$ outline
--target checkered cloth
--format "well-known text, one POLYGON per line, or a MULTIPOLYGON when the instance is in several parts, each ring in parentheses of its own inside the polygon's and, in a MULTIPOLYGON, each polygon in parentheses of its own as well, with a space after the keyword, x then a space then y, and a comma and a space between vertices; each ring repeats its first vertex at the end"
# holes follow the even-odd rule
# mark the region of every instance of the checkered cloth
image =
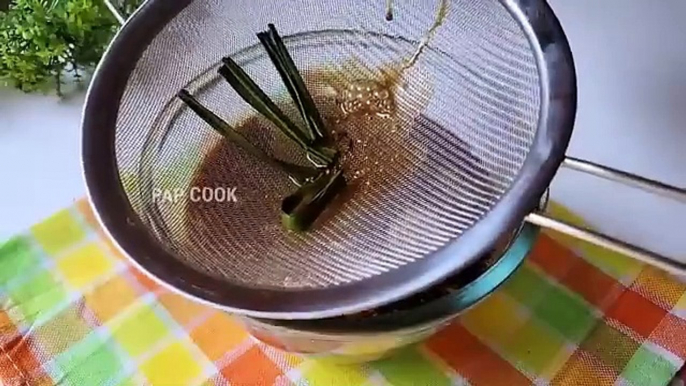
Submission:
POLYGON ((669 384, 686 357, 686 285, 633 261, 585 244, 574 244, 575 253, 561 242, 569 242, 543 234, 529 259, 505 285, 447 329, 420 346, 407 349, 390 359, 361 366, 337 366, 280 352, 255 341, 226 314, 189 301, 166 290, 137 271, 117 253, 98 228, 85 200, 74 205, 0 246, 0 383, 5 386, 28 385, 122 386, 127 385, 340 385, 347 386, 532 385, 621 385, 656 386, 669 384))

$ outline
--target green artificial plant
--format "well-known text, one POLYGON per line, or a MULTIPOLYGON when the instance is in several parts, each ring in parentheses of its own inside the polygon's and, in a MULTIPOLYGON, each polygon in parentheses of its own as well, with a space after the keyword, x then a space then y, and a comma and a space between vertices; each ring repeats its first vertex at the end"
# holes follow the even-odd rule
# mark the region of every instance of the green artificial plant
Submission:
MULTIPOLYGON (((0 8, 0 83, 26 92, 47 91, 54 90, 58 95, 62 95, 62 85, 72 80, 79 82, 84 74, 93 69, 100 59, 118 27, 118 23, 101 0, 11 0, 0 8)), ((123 5, 123 11, 130 11, 143 1, 139 0, 128 0, 123 5)))

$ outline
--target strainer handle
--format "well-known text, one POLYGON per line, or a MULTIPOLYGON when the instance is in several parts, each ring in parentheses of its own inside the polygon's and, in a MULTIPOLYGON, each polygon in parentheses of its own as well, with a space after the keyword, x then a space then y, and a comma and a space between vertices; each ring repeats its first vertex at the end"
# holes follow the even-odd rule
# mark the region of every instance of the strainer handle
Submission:
MULTIPOLYGON (((527 222, 562 233, 575 238, 612 250, 677 275, 686 275, 686 264, 609 236, 602 233, 579 227, 569 223, 553 218, 541 213, 532 213, 526 218, 527 222)), ((649 179, 594 163, 569 157, 563 162, 562 166, 634 187, 679 201, 686 204, 686 189, 682 189, 649 179)))
POLYGON ((125 24, 126 19, 125 18, 120 12, 117 7, 113 4, 112 0, 103 0, 105 4, 110 12, 121 25, 125 24))

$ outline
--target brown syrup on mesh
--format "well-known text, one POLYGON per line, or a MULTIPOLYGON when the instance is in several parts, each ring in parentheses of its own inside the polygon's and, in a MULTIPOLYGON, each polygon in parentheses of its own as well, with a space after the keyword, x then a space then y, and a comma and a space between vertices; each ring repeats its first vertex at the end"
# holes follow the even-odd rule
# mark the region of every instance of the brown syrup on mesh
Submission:
MULTIPOLYGON (((421 69, 417 67, 412 69, 415 82, 399 79, 397 68, 381 69, 381 76, 373 80, 356 77, 351 78, 329 70, 305 71, 303 76, 327 126, 343 154, 342 163, 348 187, 318 220, 310 231, 303 234, 287 232, 280 224, 280 207, 282 199, 296 190, 285 174, 266 165, 227 140, 220 140, 206 156, 196 173, 192 186, 199 187, 237 186, 238 203, 187 201, 185 225, 187 245, 180 249, 194 252, 189 258, 210 274, 254 286, 273 286, 300 287, 311 286, 313 278, 290 274, 287 259, 270 259, 270 254, 297 253, 302 256, 319 255, 318 237, 328 237, 355 229, 342 214, 362 208, 380 208, 392 194, 398 194, 410 184, 421 184, 422 165, 434 163, 440 155, 428 151, 427 144, 451 143, 459 145, 454 164, 467 172, 481 170, 478 159, 469 152, 469 147, 448 130, 420 114, 430 99, 431 87, 428 81, 416 81, 421 69), (230 262, 240 258, 239 268, 230 262)), ((251 141, 275 158, 308 165, 301 150, 261 116, 253 115, 240 122, 229 122, 251 141)), ((291 116, 298 120, 294 105, 290 101, 281 107, 291 116)))
MULTIPOLYGON (((222 140, 208 153, 198 169, 191 186, 198 187, 234 186, 239 182, 249 186, 237 186, 237 203, 194 201, 188 200, 186 207, 186 249, 198 252, 193 258, 206 268, 221 267, 226 254, 238 254, 243 259, 256 261, 267 256, 257 255, 286 249, 301 250, 315 234, 336 219, 336 213, 346 210, 346 205, 371 206, 383 202, 385 192, 399 189, 403 179, 413 175, 413 168, 422 163, 426 150, 419 143, 407 147, 413 127, 410 121, 395 115, 390 91, 381 83, 350 82, 343 87, 339 87, 335 96, 331 94, 330 85, 326 80, 332 78, 329 71, 303 73, 305 80, 332 136, 343 154, 341 161, 348 186, 345 190, 313 226, 313 230, 303 235, 289 232, 281 228, 279 215, 281 200, 296 189, 283 172, 271 168, 240 149, 230 141, 222 140), (361 105, 354 104, 357 91, 365 94, 361 105), (256 249, 247 244, 260 245, 256 249)), ((297 147, 261 116, 254 115, 238 123, 232 122, 233 126, 270 155, 283 160, 308 165, 307 161, 297 147)), ((281 106, 288 114, 295 117, 293 105, 281 106)), ((232 272, 218 272, 213 273, 242 280, 232 272)), ((264 282, 279 281, 279 273, 275 273, 264 282)), ((257 277, 255 285, 264 284, 257 277)))

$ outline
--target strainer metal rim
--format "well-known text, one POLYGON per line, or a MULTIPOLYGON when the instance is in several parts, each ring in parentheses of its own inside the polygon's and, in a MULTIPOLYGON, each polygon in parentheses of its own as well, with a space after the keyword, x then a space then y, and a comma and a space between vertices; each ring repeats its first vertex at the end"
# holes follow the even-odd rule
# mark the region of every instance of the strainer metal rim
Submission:
POLYGON ((119 176, 115 156, 115 133, 119 102, 138 59, 160 30, 193 0, 149 0, 129 18, 110 45, 97 68, 87 94, 82 121, 82 165, 88 196, 98 220, 117 248, 143 271, 172 290, 212 306, 253 317, 269 319, 310 319, 334 317, 379 307, 423 290, 449 277, 492 249, 499 238, 520 226, 526 215, 535 209, 562 162, 570 139, 575 119, 577 98, 575 68, 569 44, 559 21, 545 0, 500 0, 518 22, 529 39, 538 66, 542 87, 540 119, 534 142, 518 176, 510 188, 484 217, 454 241, 436 252, 417 261, 384 274, 357 282, 323 289, 272 290, 246 287, 228 283, 187 267, 161 246, 139 218, 128 201, 119 176))

